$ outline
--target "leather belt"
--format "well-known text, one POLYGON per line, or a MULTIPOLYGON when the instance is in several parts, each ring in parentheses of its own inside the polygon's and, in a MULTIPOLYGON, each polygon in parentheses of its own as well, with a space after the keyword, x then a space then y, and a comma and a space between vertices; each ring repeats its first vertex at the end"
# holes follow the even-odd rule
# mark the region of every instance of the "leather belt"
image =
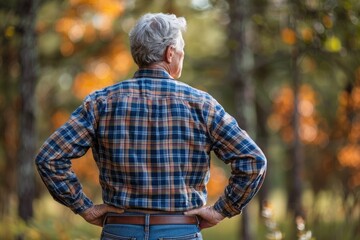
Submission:
MULTIPOLYGON (((196 216, 174 215, 149 215, 149 225, 161 225, 182 224, 198 224, 198 220, 196 216)), ((122 215, 119 215, 115 216, 107 216, 106 221, 105 219, 105 224, 124 224, 141 225, 145 225, 145 222, 146 216, 136 216, 122 215)))

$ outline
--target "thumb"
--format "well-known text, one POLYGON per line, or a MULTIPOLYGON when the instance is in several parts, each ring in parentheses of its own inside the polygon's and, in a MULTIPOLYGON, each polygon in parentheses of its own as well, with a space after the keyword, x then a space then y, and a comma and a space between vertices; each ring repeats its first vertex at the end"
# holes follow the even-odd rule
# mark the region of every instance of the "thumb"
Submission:
POLYGON ((124 210, 113 206, 107 204, 103 204, 104 206, 104 213, 108 212, 119 213, 119 214, 124 212, 124 210))
POLYGON ((202 208, 197 208, 199 209, 195 209, 184 212, 184 215, 199 215, 200 211, 201 213, 202 208))

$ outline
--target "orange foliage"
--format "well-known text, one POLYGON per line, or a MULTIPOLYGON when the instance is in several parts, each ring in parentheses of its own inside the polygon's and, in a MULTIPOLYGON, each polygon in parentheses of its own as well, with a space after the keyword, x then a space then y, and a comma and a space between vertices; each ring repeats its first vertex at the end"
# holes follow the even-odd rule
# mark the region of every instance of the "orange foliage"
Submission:
POLYGON ((76 52, 80 46, 82 50, 85 44, 89 44, 99 39, 107 38, 110 42, 108 46, 103 49, 85 64, 85 71, 80 73, 75 77, 73 85, 73 92, 76 97, 82 99, 92 91, 114 84, 117 79, 127 74, 132 65, 132 58, 128 50, 125 50, 124 44, 120 37, 113 38, 113 23, 124 11, 124 2, 119 0, 104 0, 100 1, 94 0, 70 0, 70 8, 65 12, 63 17, 56 22, 55 29, 63 37, 60 46, 60 51, 63 56, 70 56, 76 52))
POLYGON ((350 98, 351 98, 352 103, 353 107, 353 108, 357 110, 360 109, 360 87, 356 87, 352 90, 350 98))
POLYGON ((86 194, 87 195, 91 198, 93 198, 98 195, 101 191, 101 188, 99 184, 99 172, 95 161, 93 158, 92 152, 89 150, 84 156, 78 159, 76 159, 72 160, 72 169, 75 173, 79 179, 82 184, 83 189, 86 194))
POLYGON ((123 13, 124 9, 123 1, 119 0, 100 0, 102 1, 94 0, 70 0, 70 4, 74 7, 84 6, 88 6, 98 12, 103 13, 107 15, 112 17, 116 17, 121 14, 123 13))
POLYGON ((323 24, 326 28, 332 28, 333 26, 333 21, 331 17, 327 15, 323 16, 322 20, 323 24))
MULTIPOLYGON (((327 134, 319 128, 320 121, 316 113, 315 107, 316 101, 316 95, 314 91, 310 86, 305 84, 301 86, 299 96, 298 110, 300 115, 300 126, 298 130, 301 139, 304 143, 311 144, 321 144, 327 141, 327 134)), ((274 100, 274 110, 268 119, 268 126, 275 131, 279 131, 284 141, 289 142, 293 141, 294 134, 292 124, 294 105, 294 94, 292 89, 287 86, 283 86, 280 90, 277 96, 274 100)))
POLYGON ((339 106, 337 114, 339 116, 338 121, 339 129, 347 135, 347 143, 343 147, 339 149, 337 157, 340 164, 344 167, 350 168, 355 170, 349 184, 353 187, 360 185, 360 174, 358 170, 360 169, 360 121, 359 117, 360 111, 360 66, 355 73, 356 79, 356 83, 352 87, 351 91, 343 91, 339 96, 338 100, 339 106))
POLYGON ((98 89, 106 86, 112 83, 112 82, 101 81, 97 79, 95 75, 90 73, 84 72, 77 75, 74 81, 73 87, 73 91, 75 95, 79 98, 83 98, 91 92, 96 89, 98 89))
POLYGON ((79 178, 85 179, 85 180, 95 184, 98 184, 98 178, 99 174, 98 169, 92 154, 89 150, 84 156, 78 159, 72 161, 72 168, 79 178))
POLYGON ((338 97, 338 102, 339 106, 337 111, 338 121, 338 125, 341 126, 341 129, 347 129, 350 127, 350 123, 348 117, 347 119, 348 104, 349 106, 348 100, 349 102, 351 98, 350 98, 348 93, 344 91, 340 93, 338 97))
POLYGON ((113 22, 124 12, 124 5, 123 1, 117 0, 104 0, 100 1, 90 0, 71 0, 70 3, 71 7, 65 12, 64 17, 58 20, 55 27, 56 31, 63 35, 63 41, 69 40, 74 43, 84 40, 84 42, 91 42, 95 40, 96 31, 99 31, 100 36, 102 37, 111 35, 113 22))
POLYGON ((356 144, 349 144, 344 147, 339 151, 338 156, 339 161, 342 166, 351 167, 356 167, 359 165, 360 161, 360 146, 356 144))
POLYGON ((350 129, 350 132, 348 134, 348 141, 351 143, 358 143, 360 139, 360 122, 359 122, 355 121, 357 122, 352 123, 352 125, 350 129))
POLYGON ((283 42, 289 45, 294 45, 296 42, 296 34, 294 30, 290 28, 283 28, 281 31, 281 38, 283 42))
POLYGON ((100 1, 90 0, 70 0, 70 8, 65 12, 63 17, 58 20, 55 25, 55 30, 62 35, 62 41, 60 47, 61 53, 65 56, 69 56, 74 53, 75 48, 72 45, 79 42, 90 43, 94 42, 98 36, 102 38, 112 36, 114 22, 124 11, 124 5, 123 1, 117 0, 104 0, 100 1))
POLYGON ((121 77, 126 75, 131 68, 133 63, 132 58, 129 52, 124 50, 122 44, 120 40, 115 39, 104 51, 105 53, 101 56, 96 59, 90 59, 86 65, 86 71, 79 74, 75 77, 73 88, 73 92, 78 98, 83 99, 87 95, 93 91, 110 85, 114 84, 117 79, 121 77))
POLYGON ((73 54, 75 49, 75 48, 74 44, 70 41, 68 41, 64 40, 60 46, 60 52, 61 52, 63 56, 69 56, 73 54))
POLYGON ((360 186, 360 171, 356 172, 351 178, 349 184, 351 188, 355 188, 360 186))
POLYGON ((212 165, 210 171, 210 177, 211 175, 209 182, 207 186, 209 197, 217 198, 218 197, 222 194, 228 182, 225 172, 222 168, 215 165, 212 165))
POLYGON ((302 28, 301 31, 301 35, 302 39, 306 42, 312 42, 314 38, 314 33, 312 29, 308 27, 304 27, 306 28, 302 28))
POLYGON ((56 129, 63 125, 68 119, 69 119, 70 115, 67 111, 63 110, 58 110, 52 115, 51 120, 52 126, 56 129))

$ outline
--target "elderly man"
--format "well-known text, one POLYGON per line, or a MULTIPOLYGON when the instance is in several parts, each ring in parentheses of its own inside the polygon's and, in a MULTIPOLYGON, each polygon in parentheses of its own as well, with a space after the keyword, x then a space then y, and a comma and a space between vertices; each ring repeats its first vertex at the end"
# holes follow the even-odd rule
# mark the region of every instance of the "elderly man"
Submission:
POLYGON ((130 43, 132 56, 139 67, 133 78, 94 92, 85 99, 82 105, 75 110, 69 120, 53 134, 43 145, 36 159, 37 168, 45 184, 54 198, 81 216, 90 223, 103 226, 102 239, 202 239, 200 229, 214 226, 226 217, 238 215, 259 189, 264 179, 266 168, 266 158, 254 141, 240 128, 236 122, 212 96, 176 80, 181 76, 184 56, 184 41, 182 35, 186 28, 186 20, 172 15, 159 13, 145 15, 139 20, 130 33, 130 43), (95 205, 83 192, 80 183, 71 169, 71 160, 83 156, 90 147, 98 168, 104 204, 95 205), (206 185, 209 179, 210 156, 212 150, 223 162, 231 166, 231 176, 223 194, 213 206, 205 206, 207 197, 206 185))

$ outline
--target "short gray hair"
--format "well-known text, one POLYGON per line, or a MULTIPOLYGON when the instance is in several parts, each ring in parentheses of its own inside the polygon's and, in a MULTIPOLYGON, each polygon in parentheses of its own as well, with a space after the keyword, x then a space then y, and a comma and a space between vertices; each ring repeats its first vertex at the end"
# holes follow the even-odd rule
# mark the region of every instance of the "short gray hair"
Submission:
POLYGON ((166 47, 173 45, 178 49, 184 46, 180 46, 180 34, 186 30, 186 20, 182 17, 177 17, 173 14, 166 14, 160 13, 154 14, 148 13, 141 17, 133 28, 129 33, 131 53, 135 62, 138 66, 147 66, 153 63, 159 62, 163 60, 163 57, 166 47))

